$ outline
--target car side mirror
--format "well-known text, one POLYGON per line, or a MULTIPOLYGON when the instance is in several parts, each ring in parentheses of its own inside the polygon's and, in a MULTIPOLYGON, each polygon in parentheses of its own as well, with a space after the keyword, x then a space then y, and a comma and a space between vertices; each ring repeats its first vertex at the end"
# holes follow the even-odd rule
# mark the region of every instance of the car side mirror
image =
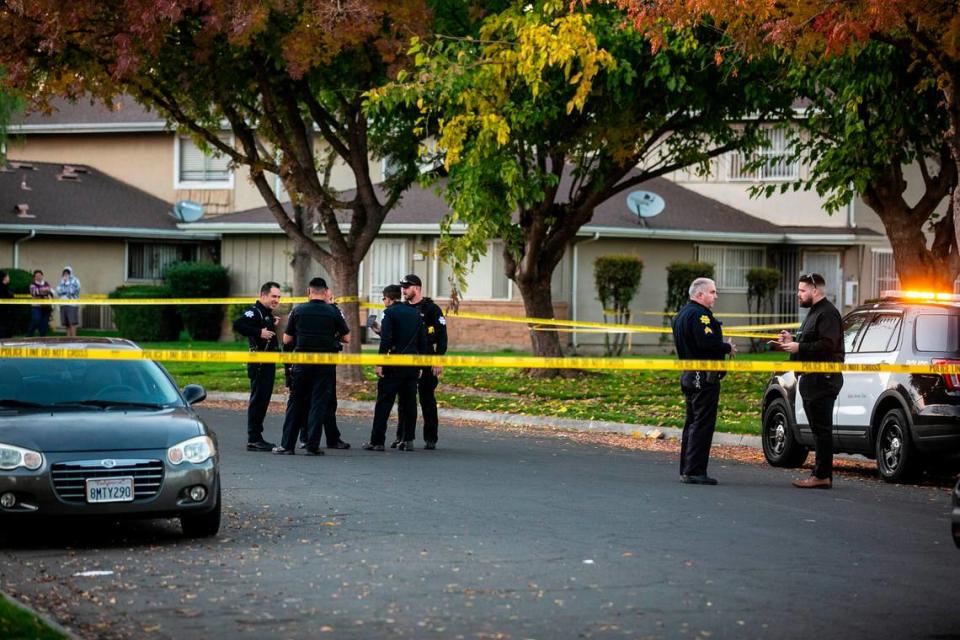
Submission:
POLYGON ((190 405, 198 403, 204 400, 207 395, 203 386, 196 384, 188 384, 182 389, 182 394, 186 402, 190 405))

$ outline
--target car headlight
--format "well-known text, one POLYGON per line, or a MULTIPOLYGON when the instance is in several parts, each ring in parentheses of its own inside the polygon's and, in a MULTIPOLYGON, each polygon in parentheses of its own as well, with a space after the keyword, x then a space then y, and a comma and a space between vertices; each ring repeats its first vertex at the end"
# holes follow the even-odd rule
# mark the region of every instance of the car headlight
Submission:
POLYGON ((167 458, 171 464, 177 465, 185 461, 196 464, 202 463, 215 455, 215 446, 212 439, 207 436, 199 436, 182 442, 169 448, 167 452, 167 458))
POLYGON ((38 470, 43 464, 43 457, 41 453, 31 450, 11 445, 0 443, 0 469, 7 470, 12 470, 19 467, 23 467, 29 470, 38 470))

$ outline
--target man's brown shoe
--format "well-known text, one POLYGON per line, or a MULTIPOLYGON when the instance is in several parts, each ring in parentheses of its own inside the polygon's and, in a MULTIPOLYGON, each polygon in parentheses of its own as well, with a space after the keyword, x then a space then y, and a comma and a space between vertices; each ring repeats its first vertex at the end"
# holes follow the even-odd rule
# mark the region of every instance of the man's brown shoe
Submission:
POLYGON ((792 484, 797 488, 810 489, 830 489, 832 486, 832 480, 828 478, 821 479, 814 476, 811 476, 807 478, 799 480, 794 480, 792 484))

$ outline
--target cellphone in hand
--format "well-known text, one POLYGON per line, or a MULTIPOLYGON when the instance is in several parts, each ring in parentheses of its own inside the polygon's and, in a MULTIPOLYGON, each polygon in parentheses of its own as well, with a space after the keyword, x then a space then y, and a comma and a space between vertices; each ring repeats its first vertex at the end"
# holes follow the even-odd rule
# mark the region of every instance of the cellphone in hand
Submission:
POLYGON ((372 328, 376 326, 377 322, 377 318, 376 314, 368 314, 366 324, 368 328, 372 328))

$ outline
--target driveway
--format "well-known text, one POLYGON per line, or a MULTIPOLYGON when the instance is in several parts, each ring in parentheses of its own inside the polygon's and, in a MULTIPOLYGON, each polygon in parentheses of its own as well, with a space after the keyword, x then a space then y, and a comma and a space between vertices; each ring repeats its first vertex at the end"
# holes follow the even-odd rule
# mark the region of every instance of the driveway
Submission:
MULTIPOLYGON (((370 431, 367 418, 344 418, 341 427, 354 448, 317 458, 244 452, 244 414, 210 407, 201 412, 220 437, 225 509, 224 525, 217 539, 183 541, 176 521, 122 523, 108 526, 69 523, 6 533, 0 556, 0 587, 86 638, 470 638, 960 638, 960 610, 955 605, 960 556, 949 534, 949 493, 941 488, 892 486, 870 479, 840 477, 833 491, 800 491, 788 486, 796 474, 756 465, 714 459, 710 470, 722 483, 714 488, 679 484, 675 455, 577 443, 562 437, 468 427, 442 428, 438 451, 370 453, 358 449, 370 431)), ((268 437, 279 433, 281 415, 268 415, 268 437)))

